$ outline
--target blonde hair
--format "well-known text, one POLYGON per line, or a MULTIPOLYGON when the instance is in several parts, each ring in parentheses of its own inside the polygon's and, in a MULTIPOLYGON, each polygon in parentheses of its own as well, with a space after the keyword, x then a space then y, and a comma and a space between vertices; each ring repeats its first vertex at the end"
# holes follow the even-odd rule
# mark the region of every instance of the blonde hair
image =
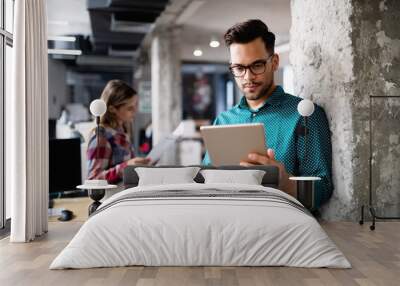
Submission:
MULTIPOLYGON (((118 122, 115 115, 110 111, 110 107, 112 106, 117 109, 123 105, 127 103, 128 100, 137 95, 137 92, 125 82, 121 80, 110 80, 105 87, 101 95, 101 99, 105 102, 107 106, 107 110, 105 114, 100 118, 100 124, 104 126, 108 126, 114 129, 118 127, 118 122)), ((124 131, 130 134, 131 132, 131 123, 124 123, 124 131)))

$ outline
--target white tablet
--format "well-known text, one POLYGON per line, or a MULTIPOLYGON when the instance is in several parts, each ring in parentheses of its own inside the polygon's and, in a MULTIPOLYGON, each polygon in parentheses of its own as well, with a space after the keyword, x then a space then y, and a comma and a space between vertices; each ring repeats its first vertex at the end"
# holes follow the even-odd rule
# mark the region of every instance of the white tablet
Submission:
POLYGON ((239 165, 240 161, 247 160, 248 153, 255 153, 266 154, 266 145, 264 128, 264 124, 260 123, 256 123, 252 124, 223 125, 209 126, 204 126, 200 127, 200 130, 211 160, 212 164, 216 166, 227 165, 239 165))

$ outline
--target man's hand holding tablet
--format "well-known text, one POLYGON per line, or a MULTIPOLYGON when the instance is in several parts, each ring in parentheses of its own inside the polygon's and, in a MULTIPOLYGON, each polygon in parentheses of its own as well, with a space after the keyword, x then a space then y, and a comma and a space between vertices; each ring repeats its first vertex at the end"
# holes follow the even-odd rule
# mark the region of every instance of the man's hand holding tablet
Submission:
POLYGON ((285 165, 275 159, 275 153, 273 149, 267 149, 267 153, 265 154, 252 153, 248 154, 248 159, 240 162, 241 166, 264 165, 274 165, 278 167, 280 175, 279 178, 280 185, 279 188, 286 191, 286 192, 295 197, 297 197, 297 193, 296 186, 295 182, 288 179, 293 175, 286 172, 285 165))
POLYGON ((200 127, 200 131, 204 140, 206 148, 208 152, 213 165, 217 166, 226 165, 239 165, 242 160, 247 160, 249 153, 267 154, 264 128, 264 124, 260 123, 256 123, 254 124, 217 125, 211 126, 204 126, 200 127))
POLYGON ((274 165, 278 167, 280 171, 280 189, 285 190, 292 190, 288 193, 296 197, 296 187, 293 188, 293 182, 289 180, 289 176, 283 164, 275 159, 275 154, 273 149, 267 149, 264 127, 263 123, 256 123, 252 124, 221 125, 211 126, 204 126, 199 129, 202 135, 211 160, 212 164, 217 166, 224 165, 240 165, 244 166, 259 165, 274 165))

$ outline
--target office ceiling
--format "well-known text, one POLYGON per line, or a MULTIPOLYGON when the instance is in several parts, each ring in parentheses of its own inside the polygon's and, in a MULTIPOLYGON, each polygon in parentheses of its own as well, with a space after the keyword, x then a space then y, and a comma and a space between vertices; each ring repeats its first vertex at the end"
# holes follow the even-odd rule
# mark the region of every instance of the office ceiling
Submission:
POLYGON ((222 42, 222 36, 226 29, 237 22, 252 18, 258 18, 264 20, 271 29, 277 36, 277 44, 289 41, 290 17, 290 0, 168 0, 47 0, 48 10, 48 29, 49 35, 81 35, 90 36, 92 47, 91 53, 95 55, 103 55, 120 57, 134 55, 134 52, 143 40, 146 34, 154 27, 154 23, 161 24, 171 23, 182 26, 180 39, 182 59, 188 61, 225 62, 228 57, 227 51, 222 42), (208 44, 212 36, 221 40, 221 46, 217 48, 210 48, 208 44), (197 46, 203 50, 203 57, 193 57, 193 51, 197 46))
POLYGON ((87 8, 89 12, 92 30, 92 41, 95 53, 103 54, 126 55, 134 52, 138 48, 146 34, 151 30, 152 25, 164 10, 169 0, 153 0, 149 1, 137 0, 87 0, 87 8))
POLYGON ((290 0, 207 0, 198 2, 203 2, 182 24, 183 28, 182 33, 182 58, 185 60, 204 61, 202 60, 211 61, 224 62, 228 60, 228 53, 223 41, 223 35, 227 29, 236 23, 249 19, 262 19, 277 36, 276 45, 289 42, 289 31, 291 23, 290 6, 290 0), (221 42, 220 48, 211 48, 208 44, 213 36, 218 38, 221 42), (203 51, 203 56, 198 58, 193 56, 193 51, 196 47, 200 47, 203 51))

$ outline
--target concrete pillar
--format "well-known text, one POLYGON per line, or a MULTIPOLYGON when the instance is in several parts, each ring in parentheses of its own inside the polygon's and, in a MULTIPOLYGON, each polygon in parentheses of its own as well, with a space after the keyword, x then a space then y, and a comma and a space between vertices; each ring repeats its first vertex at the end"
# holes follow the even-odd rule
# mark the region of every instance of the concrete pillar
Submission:
POLYGON ((134 66, 135 70, 133 77, 134 88, 138 92, 139 100, 138 112, 137 113, 134 121, 133 132, 133 137, 135 146, 139 146, 140 136, 140 131, 148 126, 148 124, 152 122, 151 105, 151 71, 150 56, 148 53, 149 49, 147 50, 141 50, 139 55, 134 66))
MULTIPOLYGON (((151 65, 152 115, 153 137, 153 144, 157 144, 163 137, 169 135, 179 124, 182 119, 182 103, 181 80, 180 47, 178 39, 179 29, 174 27, 168 27, 154 32, 151 47, 151 65)), ((171 164, 177 164, 179 160, 176 152, 168 152, 160 163, 171 164)))
MULTIPOLYGON (((330 220, 345 219, 358 220, 360 205, 368 202, 370 133, 369 124, 369 102, 370 96, 400 95, 400 30, 398 26, 400 14, 400 1, 352 0, 328 0, 324 1, 304 0, 300 1, 292 0, 291 5, 292 22, 291 35, 291 52, 290 59, 294 69, 295 95, 311 99, 323 107, 327 113, 332 134, 334 194, 330 201, 323 209, 323 218, 330 220)), ((400 198, 400 145, 399 141, 400 127, 400 98, 390 99, 380 98, 372 102, 373 118, 380 117, 380 121, 374 121, 372 137, 373 163, 373 190, 377 190, 377 211, 382 215, 390 215, 399 214, 400 198)))

